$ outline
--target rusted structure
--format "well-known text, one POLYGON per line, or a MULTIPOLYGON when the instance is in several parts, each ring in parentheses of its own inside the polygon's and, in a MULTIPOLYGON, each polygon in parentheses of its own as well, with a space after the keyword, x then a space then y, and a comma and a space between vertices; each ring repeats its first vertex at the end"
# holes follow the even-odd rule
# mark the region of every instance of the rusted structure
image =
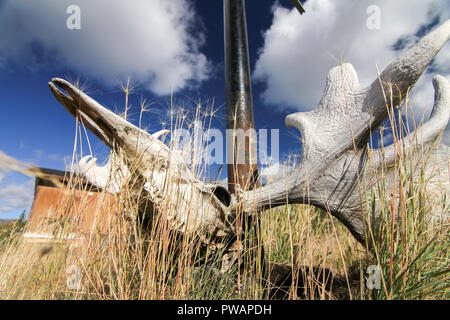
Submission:
POLYGON ((231 129, 238 135, 240 131, 246 134, 244 140, 239 142, 235 136, 233 139, 232 150, 227 150, 227 153, 233 153, 233 162, 228 164, 228 183, 230 192, 234 193, 237 184, 244 189, 252 189, 258 178, 256 143, 256 136, 252 136, 251 132, 255 127, 254 122, 249 59, 247 29, 245 7, 245 0, 224 0, 224 36, 225 58, 226 95, 227 113, 227 129, 231 129), (237 154, 243 149, 244 153, 244 159, 236 160, 237 154))
POLYGON ((114 200, 113 196, 106 193, 103 193, 84 179, 68 172, 46 169, 40 169, 41 175, 35 179, 35 195, 27 224, 24 238, 33 241, 66 240, 76 240, 85 239, 92 235, 105 235, 108 229, 110 219, 110 215, 114 209, 114 200))
MULTIPOLYGON (((235 193, 237 184, 244 190, 251 190, 257 182, 258 175, 256 141, 256 137, 253 133, 255 126, 254 122, 251 79, 250 74, 250 64, 245 4, 245 0, 223 0, 224 26, 225 70, 226 90, 227 120, 227 129, 233 130, 237 134, 244 133, 244 141, 237 139, 235 136, 231 145, 227 147, 227 154, 233 154, 233 159, 232 163, 228 163, 228 188, 231 193, 235 193), (243 159, 237 159, 237 156, 242 151, 244 155, 243 159)), ((301 14, 305 13, 303 6, 299 0, 290 0, 301 14)))

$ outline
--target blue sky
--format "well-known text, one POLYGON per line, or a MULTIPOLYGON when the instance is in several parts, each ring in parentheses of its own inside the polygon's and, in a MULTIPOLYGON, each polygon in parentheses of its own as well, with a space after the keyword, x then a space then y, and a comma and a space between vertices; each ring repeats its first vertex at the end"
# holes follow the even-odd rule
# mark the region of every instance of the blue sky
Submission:
MULTIPOLYGON (((213 102, 218 111, 213 126, 225 131, 225 94, 223 49, 223 4, 221 0, 138 0, 130 1, 90 0, 34 0, 0 0, 0 150, 20 161, 43 167, 64 170, 72 158, 76 122, 53 97, 46 83, 53 77, 61 77, 70 81, 79 80, 86 85, 86 92, 99 102, 113 110, 123 111, 124 96, 119 87, 130 77, 135 89, 130 99, 132 118, 136 120, 141 99, 145 98, 152 103, 152 112, 144 114, 143 124, 152 132, 161 129, 161 120, 169 107, 171 91, 176 105, 188 108, 200 103, 209 107, 213 102), (67 6, 77 4, 81 10, 81 30, 70 30, 66 28, 67 6)), ((307 13, 300 16, 289 0, 247 0, 247 18, 256 129, 280 129, 280 158, 285 159, 288 154, 302 152, 298 133, 294 130, 286 130, 283 119, 290 112, 311 110, 317 105, 324 87, 327 71, 342 61, 352 63, 358 72, 361 84, 366 85, 376 78, 376 66, 382 69, 412 45, 424 33, 449 18, 450 6, 445 0, 338 0, 303 0, 307 13), (380 14, 380 28, 367 28, 368 7, 376 4, 380 14)), ((0 173, 0 218, 11 218, 30 208, 34 189, 33 179, 3 169, 0 173)), ((433 101, 431 78, 436 73, 450 78, 450 50, 447 44, 414 89, 412 99, 417 119, 428 117, 433 101)), ((95 155, 103 161, 109 152, 94 135, 89 135, 95 155)))

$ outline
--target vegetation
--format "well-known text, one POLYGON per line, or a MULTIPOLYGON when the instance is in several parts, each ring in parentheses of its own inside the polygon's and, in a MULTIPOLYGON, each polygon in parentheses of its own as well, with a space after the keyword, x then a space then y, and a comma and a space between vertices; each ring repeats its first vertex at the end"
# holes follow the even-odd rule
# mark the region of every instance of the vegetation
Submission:
MULTIPOLYGON (((23 221, 0 227, 0 297, 8 299, 284 299, 448 299, 450 286, 449 221, 445 219, 429 220, 430 211, 448 214, 449 208, 448 198, 436 203, 436 194, 444 190, 428 190, 428 181, 421 172, 407 166, 412 157, 430 158, 429 150, 416 150, 406 153, 399 148, 398 159, 394 168, 399 182, 391 201, 376 201, 376 195, 381 199, 390 198, 383 195, 383 179, 379 179, 363 194, 368 212, 375 210, 382 212, 382 221, 377 228, 368 220, 366 228, 370 241, 364 245, 358 243, 342 224, 329 213, 307 205, 289 205, 265 211, 255 227, 237 241, 241 246, 235 268, 223 274, 219 272, 226 240, 214 246, 205 246, 200 237, 181 236, 172 232, 164 211, 150 221, 141 219, 139 213, 140 192, 136 191, 135 181, 125 181, 120 192, 114 196, 114 209, 110 213, 106 232, 100 232, 100 227, 94 225, 93 233, 84 235, 84 240, 50 241, 43 243, 29 242, 17 236, 23 229, 23 221)), ((69 204, 60 206, 58 216, 62 217, 53 234, 63 234, 77 229, 77 222, 68 213, 69 204)), ((391 117, 394 130, 394 144, 401 139, 405 126, 400 118, 391 117)), ((383 177, 383 172, 377 172, 378 177, 383 177)))
POLYGON ((5 242, 6 243, 12 239, 19 237, 22 235, 24 228, 26 224, 25 215, 25 211, 21 213, 21 215, 15 220, 3 220, 3 221, 0 225, 0 247, 5 246, 5 242))

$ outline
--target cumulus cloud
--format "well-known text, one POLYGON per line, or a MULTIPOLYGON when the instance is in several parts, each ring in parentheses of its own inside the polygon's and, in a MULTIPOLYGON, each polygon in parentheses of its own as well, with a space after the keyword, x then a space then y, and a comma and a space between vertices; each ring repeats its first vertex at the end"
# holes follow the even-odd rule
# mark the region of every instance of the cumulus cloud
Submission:
POLYGON ((298 155, 283 155, 283 160, 278 161, 271 161, 265 164, 261 163, 260 170, 260 176, 262 177, 263 183, 269 183, 277 181, 281 179, 286 179, 298 165, 300 159, 298 155))
POLYGON ((130 76, 136 81, 148 83, 148 89, 159 95, 164 95, 190 85, 194 85, 208 78, 209 63, 205 55, 199 51, 205 36, 197 29, 194 9, 188 0, 135 0, 131 1, 113 0, 41 0, 37 1, 21 0, 6 0, 0 8, 0 67, 14 62, 34 68, 45 67, 46 63, 60 64, 109 84, 113 84, 130 76), (65 12, 70 5, 78 5, 81 11, 81 30, 69 30, 66 26, 66 21, 70 15, 65 12))
POLYGON ((12 183, 10 184, 2 183, 5 173, 0 171, 0 213, 6 213, 11 212, 17 210, 25 210, 30 208, 33 199, 34 187, 33 180, 29 180, 29 181, 23 184, 12 183))
MULTIPOLYGON (((316 107, 322 95, 328 71, 341 62, 351 62, 357 71, 362 86, 370 84, 377 76, 377 65, 381 71, 391 62, 409 48, 435 24, 440 24, 449 18, 450 4, 445 0, 424 0, 420 1, 392 0, 310 0, 305 3, 306 14, 301 17, 295 9, 285 9, 277 2, 273 8, 273 21, 271 27, 264 32, 264 44, 260 51, 253 74, 253 78, 264 83, 266 87, 262 99, 268 104, 276 105, 280 111, 292 110, 299 111, 309 111, 316 107), (371 4, 379 7, 381 15, 381 29, 370 30, 367 26, 367 20, 370 16, 366 11, 371 4)), ((411 105, 414 109, 415 119, 419 120, 424 116, 426 120, 430 113, 434 95, 432 84, 432 76, 438 73, 450 79, 450 45, 446 44, 427 73, 423 75, 411 93, 411 105)))
POLYGON ((266 166, 262 166, 261 169, 260 175, 266 177, 280 177, 284 175, 289 171, 288 167, 282 164, 278 163, 276 163, 266 166))

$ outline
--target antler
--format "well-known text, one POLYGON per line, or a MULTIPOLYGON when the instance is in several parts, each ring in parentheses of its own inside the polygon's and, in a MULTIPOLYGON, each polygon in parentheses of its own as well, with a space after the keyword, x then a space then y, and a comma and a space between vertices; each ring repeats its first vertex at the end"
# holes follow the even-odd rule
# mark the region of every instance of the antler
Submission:
MULTIPOLYGON (((257 213, 264 209, 288 203, 307 203, 328 210, 345 224, 359 241, 365 241, 364 221, 369 218, 363 209, 364 199, 361 195, 366 187, 373 184, 371 172, 394 161, 396 156, 395 146, 389 146, 384 154, 375 154, 371 170, 366 170, 369 157, 368 141, 371 134, 388 115, 390 107, 398 105, 448 39, 450 35, 450 19, 424 38, 404 55, 386 68, 368 88, 360 88, 356 72, 351 64, 344 64, 331 70, 328 76, 325 93, 315 111, 294 113, 286 117, 286 126, 299 128, 303 138, 303 151, 299 165, 286 179, 251 191, 241 192, 235 197, 222 187, 202 183, 195 178, 179 155, 173 152, 157 138, 138 128, 116 115, 64 80, 55 78, 49 84, 54 95, 65 108, 110 147, 124 155, 126 167, 134 169, 131 173, 141 184, 156 208, 165 208, 159 212, 166 215, 176 229, 184 232, 206 229, 215 234, 219 230, 227 236, 235 233, 234 219, 237 211, 242 210, 248 214, 257 213), (65 90, 69 96, 61 92, 56 85, 65 90)), ((448 123, 450 112, 450 85, 444 77, 436 76, 433 82, 436 92, 435 103, 430 120, 401 142, 407 150, 420 144, 431 145, 448 123)), ((448 170, 449 148, 441 147, 438 153, 442 158, 437 164, 443 170, 448 170)), ((387 189, 393 185, 393 179, 388 179, 387 189)))
MULTIPOLYGON (((450 35, 450 19, 421 40, 403 56, 388 66, 368 88, 360 88, 356 72, 351 64, 344 64, 329 71, 325 92, 321 101, 315 111, 290 114, 286 118, 286 125, 295 127, 300 130, 303 138, 303 152, 299 165, 285 180, 242 194, 246 212, 254 212, 263 208, 290 203, 307 203, 328 210, 345 224, 359 241, 364 241, 364 219, 361 194, 359 188, 371 185, 370 176, 365 168, 368 160, 368 141, 371 134, 387 116, 390 108, 398 105, 448 39, 450 35)), ((450 113, 450 86, 446 79, 437 75, 433 81, 436 94, 434 107, 429 121, 401 141, 406 151, 415 146, 414 140, 423 145, 430 145, 447 125, 450 113)), ((396 155, 394 146, 389 146, 384 155, 377 154, 371 169, 393 163, 396 155)), ((444 170, 448 170, 449 149, 441 145, 439 167, 444 170)), ((392 187, 393 179, 387 179, 389 182, 387 188, 392 187)), ((443 178, 448 180, 448 175, 443 178)))

